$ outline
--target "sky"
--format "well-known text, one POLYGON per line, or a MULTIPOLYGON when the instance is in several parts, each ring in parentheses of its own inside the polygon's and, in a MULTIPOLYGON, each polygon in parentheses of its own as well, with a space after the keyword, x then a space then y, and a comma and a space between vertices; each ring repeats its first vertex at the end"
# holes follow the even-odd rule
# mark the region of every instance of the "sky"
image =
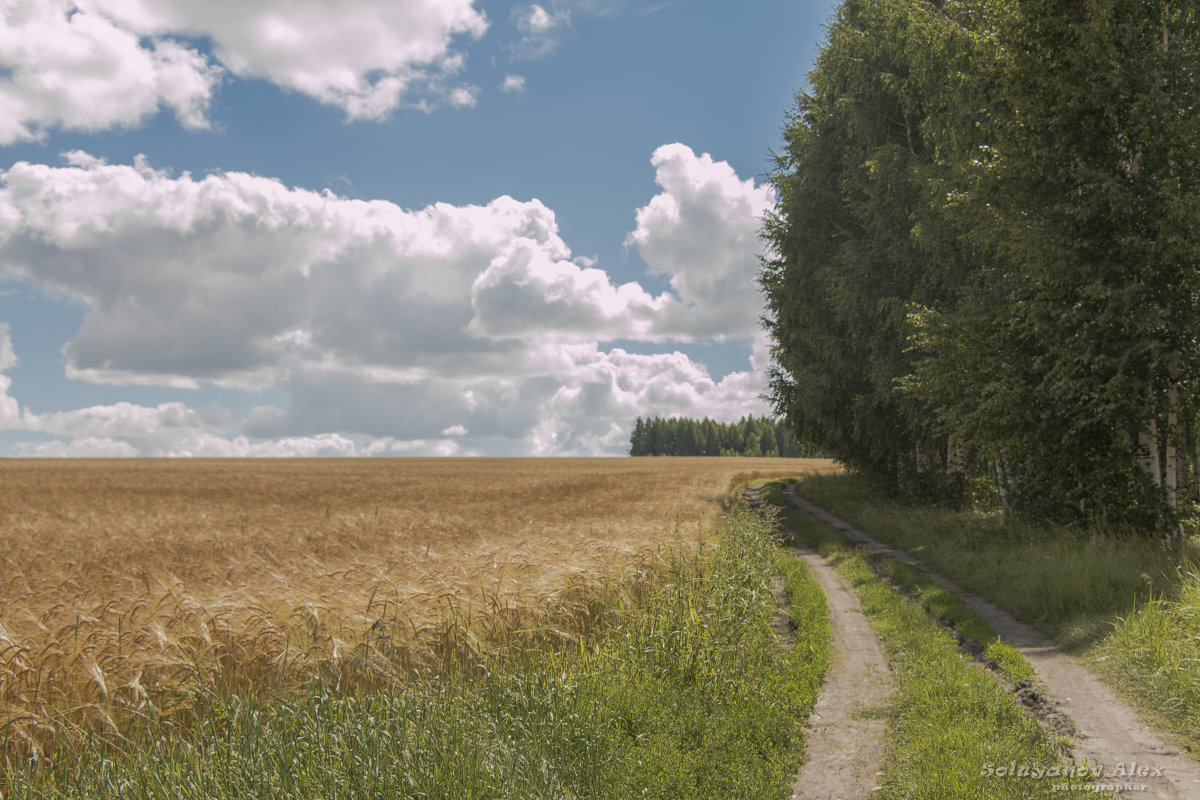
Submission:
POLYGON ((771 156, 835 8, 832 0, 545 0, 537 4, 447 0, 0 0, 0 457, 461 456, 624 455, 636 416, 706 416, 726 422, 771 410, 763 396, 769 356, 757 283, 760 220, 772 207, 771 156))

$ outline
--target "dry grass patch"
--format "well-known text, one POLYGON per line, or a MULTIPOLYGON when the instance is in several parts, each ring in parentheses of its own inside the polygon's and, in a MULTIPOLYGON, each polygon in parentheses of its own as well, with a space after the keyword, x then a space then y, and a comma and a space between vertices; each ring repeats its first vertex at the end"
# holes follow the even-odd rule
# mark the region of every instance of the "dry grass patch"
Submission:
POLYGON ((3 461, 0 469, 0 718, 6 759, 54 749, 63 733, 82 727, 128 733, 132 719, 188 714, 194 695, 243 687, 286 692, 318 674, 343 685, 394 683, 414 671, 471 661, 481 652, 535 636, 570 640, 598 623, 604 608, 595 598, 628 587, 664 547, 693 546, 733 484, 750 479, 832 470, 823 460, 699 459, 472 459, 196 461, 3 461))

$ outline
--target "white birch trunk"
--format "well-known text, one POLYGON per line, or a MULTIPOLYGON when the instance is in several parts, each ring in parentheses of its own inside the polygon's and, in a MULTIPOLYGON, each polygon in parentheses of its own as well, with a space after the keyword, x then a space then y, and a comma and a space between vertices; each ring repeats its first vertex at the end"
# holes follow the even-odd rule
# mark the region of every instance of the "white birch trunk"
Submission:
POLYGON ((966 451, 964 446, 952 437, 947 441, 947 453, 946 457, 947 471, 950 474, 960 474, 966 472, 966 451))

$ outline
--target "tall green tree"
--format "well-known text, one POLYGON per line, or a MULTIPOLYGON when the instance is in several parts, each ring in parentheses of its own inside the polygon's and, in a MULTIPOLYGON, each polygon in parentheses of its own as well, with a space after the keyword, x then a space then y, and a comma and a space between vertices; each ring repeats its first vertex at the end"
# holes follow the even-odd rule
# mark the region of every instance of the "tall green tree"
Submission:
POLYGON ((887 478, 901 490, 952 488, 965 468, 992 475, 1006 508, 1063 521, 1093 520, 1174 527, 1177 507, 1195 497, 1196 382, 1200 372, 1200 102, 1200 8, 1177 0, 846 0, 787 126, 775 177, 780 201, 764 232, 772 251, 761 275, 777 366, 770 386, 777 409, 799 433, 858 469, 887 478))
POLYGON ((920 396, 940 399, 944 427, 996 461, 999 481, 1017 510, 1055 519, 1173 525, 1180 496, 1190 497, 1194 442, 1200 281, 1197 92, 1197 12, 1193 3, 1132 0, 1023 0, 1013 3, 996 35, 1002 57, 975 67, 994 87, 992 114, 984 121, 989 141, 974 159, 964 150, 955 176, 959 232, 981 259, 968 291, 950 312, 923 310, 913 318, 923 359, 915 374, 920 396))
POLYGON ((777 413, 793 427, 798 439, 814 442, 848 465, 877 476, 906 491, 955 492, 959 481, 947 468, 948 441, 929 402, 899 385, 914 367, 906 342, 910 306, 940 306, 954 299, 964 267, 952 237, 942 241, 929 196, 944 159, 937 133, 962 128, 945 122, 946 115, 960 116, 961 75, 967 70, 978 21, 959 4, 893 0, 849 0, 841 6, 826 43, 788 121, 772 181, 779 192, 776 211, 763 230, 770 249, 760 277, 768 308, 765 324, 774 344, 775 368, 770 386, 777 413))

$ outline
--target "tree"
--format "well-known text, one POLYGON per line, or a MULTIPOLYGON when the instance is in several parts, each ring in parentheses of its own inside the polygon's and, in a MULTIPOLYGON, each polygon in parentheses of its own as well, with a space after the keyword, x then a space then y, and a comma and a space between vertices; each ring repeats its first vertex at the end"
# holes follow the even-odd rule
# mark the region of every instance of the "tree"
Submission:
POLYGON ((956 195, 968 199, 959 223, 984 263, 959 306, 944 313, 918 313, 916 330, 924 359, 914 378, 926 398, 940 396, 945 427, 994 458, 1017 511, 1064 521, 1085 520, 1171 526, 1182 483, 1195 469, 1178 456, 1195 440, 1193 391, 1197 370, 1198 209, 1197 14, 1191 4, 1118 0, 1034 2, 1015 2, 996 36, 1004 57, 990 64, 995 100, 986 158, 963 159, 956 195))
POLYGON ((768 419, 755 419, 751 414, 735 423, 718 423, 707 418, 700 421, 686 418, 669 418, 637 419, 630 437, 630 456, 668 455, 691 456, 799 456, 802 448, 806 457, 815 457, 824 455, 811 446, 800 448, 793 437, 784 430, 780 424, 768 419))
POLYGON ((650 444, 646 424, 640 416, 636 420, 631 436, 630 443, 630 456, 642 456, 650 454, 650 444))
POLYGON ((936 141, 931 141, 931 119, 959 113, 957 79, 973 40, 969 15, 956 19, 957 5, 898 0, 851 0, 843 4, 810 76, 811 90, 798 95, 772 179, 780 199, 763 232, 771 251, 760 276, 769 311, 764 323, 772 339, 775 364, 769 389, 777 411, 800 439, 813 442, 852 467, 884 479, 898 490, 954 494, 956 482, 945 480, 946 440, 928 403, 899 385, 914 365, 905 345, 910 305, 938 306, 952 296, 964 266, 953 247, 942 248, 928 229, 930 187, 940 165, 936 141))
POLYGON ((776 364, 770 387, 777 411, 802 438, 818 443, 852 467, 887 479, 899 490, 950 494, 968 466, 993 477, 1006 508, 1056 520, 1174 526, 1176 505, 1195 494, 1195 466, 1185 457, 1197 443, 1195 385, 1200 369, 1200 126, 1199 119, 1200 10, 1176 0, 846 0, 788 124, 774 179, 780 200, 764 231, 772 252, 761 273, 776 364))

